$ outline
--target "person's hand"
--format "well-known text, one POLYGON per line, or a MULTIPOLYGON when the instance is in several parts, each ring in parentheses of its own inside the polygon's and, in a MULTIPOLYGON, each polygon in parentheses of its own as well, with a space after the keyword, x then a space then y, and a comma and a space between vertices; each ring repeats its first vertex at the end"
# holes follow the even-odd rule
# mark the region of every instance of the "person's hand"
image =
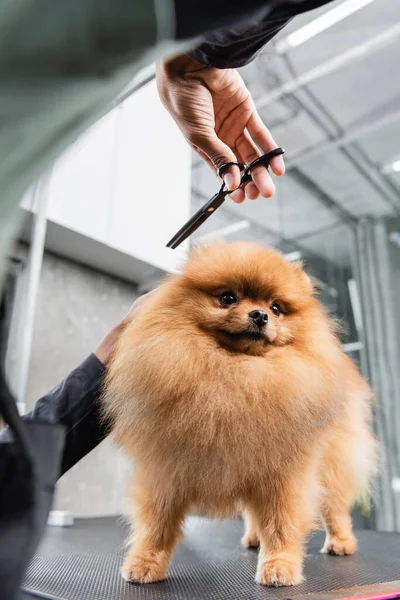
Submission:
POLYGON ((113 327, 105 336, 96 349, 94 353, 103 365, 107 366, 111 358, 113 350, 118 339, 122 332, 133 319, 142 306, 146 303, 153 292, 150 292, 137 298, 124 318, 113 327))
MULTIPOLYGON (((235 161, 248 164, 261 155, 277 147, 276 143, 258 115, 252 98, 236 68, 223 70, 205 67, 185 54, 180 56, 157 66, 157 84, 160 97, 163 103, 180 128, 191 147, 197 152, 214 171, 225 163, 235 161)), ((275 187, 270 174, 263 165, 252 171, 252 181, 246 185, 246 193, 242 188, 237 189, 240 183, 240 172, 236 166, 231 166, 224 173, 224 179, 227 189, 236 191, 230 195, 235 202, 241 202, 246 198, 255 199, 260 195, 267 198, 273 195, 275 187)), ((276 175, 282 175, 285 169, 282 155, 272 158, 270 165, 272 172, 276 175)))

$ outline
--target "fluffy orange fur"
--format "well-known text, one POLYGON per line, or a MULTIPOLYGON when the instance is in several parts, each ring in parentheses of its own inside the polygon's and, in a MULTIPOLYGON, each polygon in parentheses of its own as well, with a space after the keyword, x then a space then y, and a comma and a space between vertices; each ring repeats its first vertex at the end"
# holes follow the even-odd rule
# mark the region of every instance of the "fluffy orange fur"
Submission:
POLYGON ((323 553, 352 554, 356 548, 349 511, 359 496, 367 492, 375 465, 376 443, 369 427, 372 391, 341 348, 334 327, 300 264, 290 264, 275 251, 248 243, 202 245, 194 250, 182 274, 167 279, 143 307, 121 337, 107 376, 103 402, 106 416, 111 419, 114 436, 135 465, 131 491, 134 538, 121 572, 127 581, 152 582, 165 578, 173 550, 182 535, 182 523, 192 509, 216 517, 230 517, 242 510, 246 529, 242 541, 246 547, 260 546, 256 581, 268 585, 294 585, 302 581, 303 546, 306 536, 322 518, 327 533, 323 553), (248 316, 253 310, 264 311, 266 323, 260 327, 248 316))

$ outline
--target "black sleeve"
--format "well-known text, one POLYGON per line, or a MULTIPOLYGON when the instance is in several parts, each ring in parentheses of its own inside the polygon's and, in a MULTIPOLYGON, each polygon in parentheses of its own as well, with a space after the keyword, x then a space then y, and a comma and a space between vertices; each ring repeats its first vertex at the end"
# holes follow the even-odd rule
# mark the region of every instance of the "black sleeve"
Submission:
POLYGON ((245 65, 252 61, 266 44, 295 16, 306 11, 322 6, 333 0, 247 0, 232 0, 229 4, 220 0, 201 0, 201 5, 197 2, 192 3, 185 0, 175 0, 178 39, 190 35, 197 35, 201 31, 207 31, 197 48, 187 54, 206 66, 221 68, 237 68, 245 65))
POLYGON ((290 19, 286 18, 279 18, 281 19, 269 20, 266 22, 249 23, 235 28, 228 31, 217 31, 207 36, 207 41, 203 42, 194 50, 188 53, 194 59, 206 66, 223 69, 228 68, 238 68, 247 64, 253 60, 265 45, 287 24, 290 19))
POLYGON ((22 418, 48 421, 64 425, 66 432, 65 443, 61 467, 61 475, 69 469, 98 445, 108 434, 107 426, 101 417, 100 408, 100 396, 105 372, 105 368, 95 355, 91 354, 82 364, 75 369, 60 383, 38 401, 32 411, 22 418))

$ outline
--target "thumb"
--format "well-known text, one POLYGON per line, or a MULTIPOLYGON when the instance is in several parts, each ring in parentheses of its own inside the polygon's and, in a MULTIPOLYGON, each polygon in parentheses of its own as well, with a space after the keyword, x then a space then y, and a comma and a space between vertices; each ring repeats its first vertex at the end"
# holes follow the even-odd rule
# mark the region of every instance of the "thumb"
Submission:
MULTIPOLYGON (((217 170, 225 164, 231 162, 237 162, 237 158, 230 148, 218 138, 216 134, 209 136, 203 136, 200 140, 196 140, 196 145, 208 158, 217 170)), ((232 165, 223 171, 223 179, 228 190, 234 190, 238 188, 240 184, 241 176, 240 170, 236 165, 232 165)))

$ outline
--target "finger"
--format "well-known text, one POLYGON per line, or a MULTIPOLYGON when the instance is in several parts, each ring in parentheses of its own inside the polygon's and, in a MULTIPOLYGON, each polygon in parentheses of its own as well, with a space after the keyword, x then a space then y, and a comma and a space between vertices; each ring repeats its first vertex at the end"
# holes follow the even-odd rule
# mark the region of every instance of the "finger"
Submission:
MULTIPOLYGON (((246 184, 228 196, 237 203, 242 203, 247 197, 251 200, 256 200, 260 195, 259 191, 255 185, 252 181, 251 181, 246 184)), ((239 152, 235 152, 240 162, 244 163, 245 162, 242 156, 239 152)))
MULTIPOLYGON (((264 166, 261 165, 251 170, 252 182, 256 188, 261 196, 265 198, 268 198, 272 197, 276 189, 268 169, 264 166)), ((249 183, 248 187, 251 185, 249 183)))
MULTIPOLYGON (((240 187, 230 194, 229 193, 229 198, 235 202, 235 203, 239 204, 243 203, 246 198, 246 193, 244 187, 245 186, 240 186, 240 187)), ((237 155, 237 160, 243 164, 244 164, 244 160, 240 152, 236 151, 235 152, 236 157, 237 155)))
MULTIPOLYGON (((264 154, 278 147, 278 145, 256 111, 254 111, 247 124, 247 128, 253 142, 261 149, 264 154)), ((270 164, 272 170, 275 175, 280 176, 284 174, 285 170, 284 161, 282 155, 280 155, 271 159, 270 164)))
MULTIPOLYGON (((238 188, 230 194, 229 193, 229 198, 233 200, 236 203, 242 203, 245 199, 245 193, 242 188, 238 188)), ((216 172, 215 167, 211 160, 197 147, 192 147, 196 152, 202 159, 210 168, 215 176, 216 172)), ((238 162, 242 162, 241 157, 238 157, 238 162)))
POLYGON ((242 203, 245 199, 246 195, 244 189, 240 188, 238 188, 238 189, 231 193, 229 196, 234 202, 238 204, 242 203))
POLYGON ((259 198, 260 194, 259 190, 253 182, 249 182, 246 187, 245 191, 247 198, 251 200, 255 200, 259 198))
MULTIPOLYGON (((233 200, 236 203, 242 203, 245 199, 245 193, 242 188, 238 188, 230 194, 229 193, 229 198, 233 200)), ((193 147, 196 152, 202 159, 210 168, 215 175, 216 173, 215 166, 207 156, 197 147, 193 147)), ((238 157, 238 162, 242 162, 241 157, 238 157)))
MULTIPOLYGON (((272 196, 275 190, 275 187, 268 169, 265 166, 261 165, 259 167, 255 167, 251 172, 252 180, 259 192, 263 197, 268 198, 272 196)), ((237 149, 243 157, 245 163, 249 164, 261 155, 260 151, 250 137, 249 132, 245 130, 244 132, 237 142, 237 149)))
MULTIPOLYGON (((213 130, 212 132, 207 135, 195 136, 191 141, 196 147, 204 153, 214 166, 216 170, 225 164, 231 162, 237 162, 237 158, 229 146, 222 142, 215 133, 213 130)), ((239 187, 241 178, 240 169, 236 166, 231 166, 224 171, 223 178, 227 189, 234 190, 239 187)))
MULTIPOLYGON (((250 200, 254 200, 258 198, 260 194, 258 190, 252 181, 251 181, 238 189, 243 189, 244 192, 243 201, 247 196, 250 200)), ((242 155, 238 152, 236 152, 239 157, 240 162, 245 163, 245 162, 242 155)))
POLYGON ((144 294, 138 297, 134 302, 126 315, 123 320, 123 323, 129 323, 132 319, 135 314, 145 305, 153 294, 154 294, 155 290, 151 290, 151 291, 144 294))
POLYGON ((240 183, 241 174, 240 170, 238 166, 233 165, 223 170, 223 179, 227 190, 237 190, 240 183))

